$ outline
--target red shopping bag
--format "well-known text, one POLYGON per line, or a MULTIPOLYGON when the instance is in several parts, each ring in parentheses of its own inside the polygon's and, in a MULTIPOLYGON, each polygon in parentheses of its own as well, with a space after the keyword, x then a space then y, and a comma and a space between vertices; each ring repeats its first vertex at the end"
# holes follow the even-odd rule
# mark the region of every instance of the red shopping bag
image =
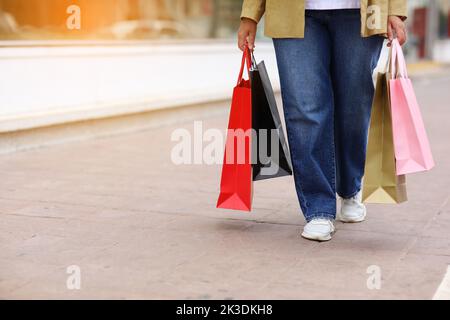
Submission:
POLYGON ((245 63, 249 72, 251 64, 250 52, 247 48, 243 54, 237 85, 234 89, 230 113, 225 152, 220 189, 220 195, 217 204, 217 208, 247 211, 251 211, 253 193, 252 188, 251 140, 252 134, 252 104, 250 80, 244 80, 243 75, 245 63))
POLYGON ((394 39, 392 48, 391 67, 390 93, 395 155, 397 175, 402 175, 429 170, 435 165, 429 143, 419 106, 414 91, 411 80, 408 77, 406 65, 401 46, 397 39, 394 39))

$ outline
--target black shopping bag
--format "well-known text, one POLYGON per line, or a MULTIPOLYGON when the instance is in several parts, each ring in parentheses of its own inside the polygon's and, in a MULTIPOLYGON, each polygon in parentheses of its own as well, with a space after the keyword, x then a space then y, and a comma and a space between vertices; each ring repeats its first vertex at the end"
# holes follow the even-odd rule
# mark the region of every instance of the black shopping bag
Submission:
POLYGON ((274 93, 272 87, 265 65, 263 61, 257 64, 253 56, 252 67, 250 72, 252 99, 252 127, 256 135, 257 139, 253 139, 252 146, 252 156, 253 180, 256 181, 292 175, 292 164, 279 113, 274 93))

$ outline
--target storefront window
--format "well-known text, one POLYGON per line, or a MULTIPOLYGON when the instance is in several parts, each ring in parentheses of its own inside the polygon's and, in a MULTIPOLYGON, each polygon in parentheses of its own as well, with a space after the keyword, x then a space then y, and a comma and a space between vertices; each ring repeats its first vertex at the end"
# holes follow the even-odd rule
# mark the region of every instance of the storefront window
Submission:
POLYGON ((229 38, 234 37, 239 24, 239 18, 242 2, 234 0, 0 0, 0 40, 133 40, 229 38))

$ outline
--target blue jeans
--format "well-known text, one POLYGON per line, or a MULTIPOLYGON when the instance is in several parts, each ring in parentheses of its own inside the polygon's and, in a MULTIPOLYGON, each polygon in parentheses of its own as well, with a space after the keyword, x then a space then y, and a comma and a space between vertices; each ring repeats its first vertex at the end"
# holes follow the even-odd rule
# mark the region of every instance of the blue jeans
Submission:
POLYGON ((374 91, 372 73, 377 64, 382 47, 383 37, 377 36, 362 38, 360 34, 361 19, 359 10, 306 10, 305 39, 287 38, 273 39, 274 43, 279 71, 286 124, 294 170, 294 178, 300 206, 307 221, 317 218, 336 219, 336 193, 343 198, 351 198, 361 190, 361 183, 364 171, 369 122, 374 91))

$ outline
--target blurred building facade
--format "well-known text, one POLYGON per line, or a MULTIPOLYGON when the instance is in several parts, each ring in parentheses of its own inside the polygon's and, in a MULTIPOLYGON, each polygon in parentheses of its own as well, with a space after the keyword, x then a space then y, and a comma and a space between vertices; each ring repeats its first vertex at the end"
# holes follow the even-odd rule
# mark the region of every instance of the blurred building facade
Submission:
MULTIPOLYGON (((40 129, 109 118, 152 113, 156 110, 179 110, 184 107, 226 101, 230 97, 240 63, 240 54, 235 42, 242 2, 238 0, 0 0, 0 152, 7 152, 21 149, 26 135, 40 129), (69 28, 68 20, 79 22, 79 28, 69 28)), ((410 60, 429 58, 450 61, 449 33, 449 0, 410 0, 410 18, 408 22, 412 37, 407 49, 410 60)), ((259 39, 255 57, 266 60, 276 90, 278 83, 275 55, 270 40, 263 37, 263 28, 259 28, 259 39)), ((130 131, 135 124, 129 123, 130 131)))
POLYGON ((450 49, 449 45, 450 39, 450 0, 409 0, 409 20, 408 20, 410 39, 408 46, 408 54, 410 59, 431 59, 446 62, 450 62, 450 49))
MULTIPOLYGON (((105 125, 107 131, 132 131, 167 120, 157 118, 163 111, 174 115, 173 122, 196 117, 194 111, 206 115, 216 112, 214 106, 226 101, 230 98, 232 88, 235 84, 241 59, 235 42, 242 2, 234 0, 0 0, 0 153, 24 149, 32 136, 30 145, 41 143, 40 139, 57 141, 72 137, 58 137, 59 133, 68 134, 68 127, 82 126, 82 136, 101 135, 101 123, 123 118, 125 122, 117 126, 105 125), (68 28, 68 21, 74 22, 78 18, 79 28, 68 28)), ((276 84, 276 66, 272 46, 267 41, 258 47, 257 57, 265 60, 272 65, 271 72, 276 84)))
POLYGON ((103 40, 136 40, 171 39, 226 38, 232 36, 238 26, 241 7, 241 1, 231 0, 0 0, 0 11, 9 16, 9 21, 3 21, 0 33, 1 39, 52 40, 82 39, 103 40), (66 29, 66 9, 73 5, 80 7, 82 16, 82 28, 75 31, 66 29))

